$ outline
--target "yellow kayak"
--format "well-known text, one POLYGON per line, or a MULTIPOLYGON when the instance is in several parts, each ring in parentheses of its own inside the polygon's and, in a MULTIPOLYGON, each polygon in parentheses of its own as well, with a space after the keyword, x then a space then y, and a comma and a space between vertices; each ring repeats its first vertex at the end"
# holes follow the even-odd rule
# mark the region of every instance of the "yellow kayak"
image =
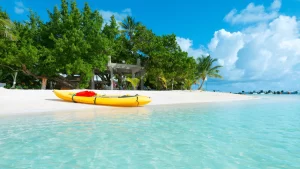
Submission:
POLYGON ((76 92, 65 91, 57 90, 53 90, 54 94, 59 98, 63 100, 78 103, 94 104, 99 105, 113 106, 128 107, 134 107, 143 106, 151 102, 151 101, 150 97, 137 95, 102 95, 98 94, 94 96, 90 97, 82 96, 76 96, 76 92))

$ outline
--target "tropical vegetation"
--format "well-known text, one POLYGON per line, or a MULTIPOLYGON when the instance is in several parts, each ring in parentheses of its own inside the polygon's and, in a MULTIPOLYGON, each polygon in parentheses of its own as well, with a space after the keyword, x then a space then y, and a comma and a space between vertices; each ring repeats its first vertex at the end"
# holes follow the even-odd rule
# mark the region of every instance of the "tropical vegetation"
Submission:
POLYGON ((205 80, 207 80, 208 77, 218 78, 222 78, 222 77, 219 73, 219 69, 223 66, 218 65, 214 65, 214 63, 218 60, 210 57, 212 56, 208 55, 208 56, 204 56, 197 58, 197 72, 199 72, 199 76, 202 81, 201 84, 198 89, 200 90, 201 89, 203 85, 205 80))
MULTIPOLYGON (((118 79, 118 83, 126 83, 136 89, 141 81, 149 88, 158 90, 181 89, 191 89, 191 86, 201 79, 202 81, 207 77, 220 78, 219 71, 220 66, 212 64, 217 60, 207 56, 196 59, 192 56, 188 56, 187 52, 183 51, 177 43, 175 34, 161 35, 157 35, 150 29, 130 16, 125 17, 123 21, 118 23, 114 16, 111 16, 109 23, 105 22, 101 14, 98 10, 92 10, 86 2, 83 9, 79 9, 75 1, 61 0, 60 7, 55 6, 52 11, 48 10, 49 18, 47 21, 42 21, 36 12, 31 11, 28 20, 23 22, 12 22, 6 12, 0 9, 0 58, 1 82, 5 82, 9 88, 40 88, 45 89, 54 84, 71 88, 87 88, 91 86, 91 82, 95 72, 98 72, 98 76, 109 85, 111 77, 107 69, 108 58, 111 57, 111 61, 115 63, 120 63, 124 61, 128 64, 135 64, 138 58, 145 71, 144 76, 132 78, 129 75, 124 82, 121 82, 125 74, 116 73, 114 78, 118 79), (80 77, 77 84, 72 83, 72 79, 80 77)), ((203 81, 202 83, 199 89, 202 89, 203 81)))

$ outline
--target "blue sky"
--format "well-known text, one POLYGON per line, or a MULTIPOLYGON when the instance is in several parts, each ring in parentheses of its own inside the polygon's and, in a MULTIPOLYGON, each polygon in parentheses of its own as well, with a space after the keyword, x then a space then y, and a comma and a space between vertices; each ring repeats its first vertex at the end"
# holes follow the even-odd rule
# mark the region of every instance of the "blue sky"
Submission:
MULTIPOLYGON (((176 0, 166 0, 162 1, 154 0, 150 1, 142 0, 111 1, 77 0, 77 3, 81 9, 86 1, 87 1, 93 9, 98 10, 102 13, 104 18, 108 19, 111 14, 115 14, 120 21, 125 15, 131 15, 151 29, 158 35, 165 34, 175 33, 180 46, 191 55, 195 57, 209 53, 214 57, 219 59, 219 63, 224 66, 221 72, 224 77, 223 80, 208 79, 208 90, 236 91, 247 90, 278 90, 282 89, 289 90, 300 90, 300 41, 299 37, 300 27, 299 16, 300 18, 300 0, 229 0, 225 1, 221 0, 211 0, 207 1, 191 0, 180 1, 176 0)), ((56 4, 60 4, 60 0, 43 1, 39 0, 0 0, 0 6, 9 13, 12 20, 26 20, 29 8, 36 12, 45 20, 48 18, 47 9, 52 10, 56 4)))

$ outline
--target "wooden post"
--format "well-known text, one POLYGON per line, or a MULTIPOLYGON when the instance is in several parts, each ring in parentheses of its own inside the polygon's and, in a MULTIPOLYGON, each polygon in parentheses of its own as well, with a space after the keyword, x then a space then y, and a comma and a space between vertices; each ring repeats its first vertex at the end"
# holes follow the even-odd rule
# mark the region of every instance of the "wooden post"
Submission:
POLYGON ((141 66, 141 61, 138 57, 137 61, 137 65, 140 66, 141 66))
POLYGON ((135 78, 135 73, 132 69, 132 78, 135 78))
POLYGON ((144 77, 144 72, 141 72, 140 86, 141 90, 144 90, 144 79, 143 81, 144 77))
POLYGON ((108 64, 111 64, 111 56, 108 56, 108 64))
POLYGON ((110 78, 111 82, 111 90, 113 90, 113 70, 110 66, 110 70, 111 80, 110 78))
POLYGON ((44 90, 46 89, 47 82, 47 78, 43 77, 42 80, 42 85, 41 89, 44 90))
POLYGON ((144 75, 140 68, 141 66, 141 61, 139 57, 137 60, 137 66, 139 66, 139 68, 140 74, 139 72, 140 76, 140 87, 141 89, 139 90, 143 90, 143 77, 144 75))
POLYGON ((91 83, 91 89, 94 90, 95 88, 94 75, 95 75, 94 70, 93 68, 92 72, 91 83))

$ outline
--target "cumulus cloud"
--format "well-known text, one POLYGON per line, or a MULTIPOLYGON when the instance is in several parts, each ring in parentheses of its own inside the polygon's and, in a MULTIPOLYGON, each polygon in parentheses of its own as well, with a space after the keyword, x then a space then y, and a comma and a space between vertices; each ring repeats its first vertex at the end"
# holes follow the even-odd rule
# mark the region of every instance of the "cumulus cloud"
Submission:
MULTIPOLYGON (((214 58, 218 59, 219 64, 223 66, 220 72, 224 80, 209 79, 208 84, 208 90, 238 91, 265 90, 300 90, 300 21, 294 16, 288 16, 280 14, 279 10, 281 6, 281 1, 275 0, 268 9, 271 12, 267 13, 264 6, 256 6, 251 2, 245 9, 240 12, 233 12, 225 17, 232 23, 249 23, 239 31, 232 32, 224 29, 220 29, 214 33, 213 37, 207 47, 208 53, 214 58), (263 19, 257 19, 261 17, 263 19)), ((192 45, 192 40, 187 41, 182 41, 182 49, 190 50, 192 45)))
POLYGON ((233 24, 237 24, 244 23, 242 24, 260 22, 265 21, 269 21, 279 16, 278 12, 281 6, 281 0, 274 0, 273 2, 267 10, 263 5, 255 5, 254 3, 250 3, 246 8, 240 11, 240 12, 236 9, 231 10, 225 17, 224 20, 233 24))
POLYGON ((176 38, 177 43, 183 51, 188 52, 189 57, 190 56, 193 56, 195 58, 199 57, 203 55, 208 55, 207 51, 206 51, 205 47, 201 46, 199 48, 195 49, 191 46, 193 46, 193 41, 187 38, 177 37, 176 38))
POLYGON ((116 12, 103 10, 99 10, 99 11, 103 18, 105 23, 109 23, 110 19, 110 18, 113 14, 115 18, 117 22, 117 23, 121 22, 125 17, 133 15, 132 14, 132 12, 130 8, 127 8, 125 9, 120 12, 116 12))
MULTIPOLYGON (((248 27, 241 31, 237 32, 230 32, 223 29, 215 32, 214 36, 209 45, 209 51, 212 57, 218 58, 220 62, 225 66, 222 69, 221 73, 225 80, 231 81, 232 85, 236 87, 245 89, 256 88, 252 85, 257 86, 270 83, 269 87, 275 86, 279 86, 283 87, 285 85, 289 86, 291 81, 299 81, 300 69, 300 27, 296 17, 280 15, 267 24, 248 27), (238 81, 248 81, 243 83, 238 81)), ((297 85, 294 85, 289 87, 297 90, 297 85)))
POLYGON ((22 1, 17 1, 19 2, 15 2, 15 5, 14 10, 16 14, 22 14, 26 11, 28 11, 28 10, 27 6, 26 8, 22 1))
POLYGON ((300 47, 299 28, 296 17, 284 16, 281 15, 268 24, 267 27, 261 27, 259 26, 251 31, 248 30, 244 32, 229 32, 223 29, 215 32, 214 36, 209 46, 209 50, 212 56, 219 59, 224 64, 223 75, 226 79, 231 80, 243 79, 254 80, 279 80, 284 77, 294 73, 293 67, 300 63, 300 47))

